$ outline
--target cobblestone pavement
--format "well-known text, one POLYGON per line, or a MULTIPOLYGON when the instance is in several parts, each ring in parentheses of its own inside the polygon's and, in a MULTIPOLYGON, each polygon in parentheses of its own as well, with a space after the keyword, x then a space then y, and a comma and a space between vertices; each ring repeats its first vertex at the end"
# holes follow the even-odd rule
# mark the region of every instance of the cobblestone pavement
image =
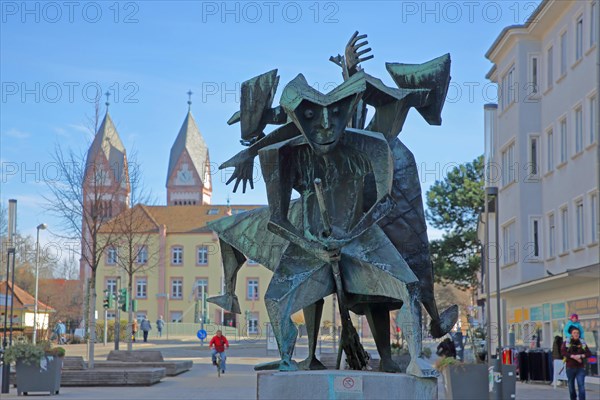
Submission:
MULTIPOLYGON (((264 341, 256 343, 241 341, 234 343, 228 352, 228 371, 219 379, 210 361, 210 354, 207 346, 201 347, 197 341, 164 340, 146 344, 136 343, 133 349, 160 349, 166 358, 193 360, 194 365, 191 371, 175 377, 166 377, 158 384, 148 387, 61 387, 59 399, 106 400, 143 400, 216 399, 225 400, 232 399, 239 400, 256 398, 256 375, 253 369, 254 364, 273 360, 277 357, 273 352, 267 353, 264 341)), ((569 398, 567 389, 563 387, 555 388, 546 384, 528 384, 518 382, 517 387, 517 399, 528 400, 563 400, 569 398)), ((67 355, 74 356, 79 355, 84 356, 86 351, 85 345, 67 345, 67 355)), ((588 399, 600 399, 600 385, 586 385, 588 399)), ((99 344, 96 348, 97 360, 104 360, 106 355, 114 346, 99 344)), ((10 394, 0 394, 0 399, 23 399, 16 394, 16 389, 11 387, 10 394)), ((301 345, 297 353, 300 360, 305 350, 301 345)))

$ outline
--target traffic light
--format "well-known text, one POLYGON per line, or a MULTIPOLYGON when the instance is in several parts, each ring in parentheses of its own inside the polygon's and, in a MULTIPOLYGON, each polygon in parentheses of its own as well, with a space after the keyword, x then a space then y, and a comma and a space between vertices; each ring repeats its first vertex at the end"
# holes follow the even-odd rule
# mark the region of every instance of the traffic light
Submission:
POLYGON ((137 312, 137 300, 133 299, 135 300, 132 300, 131 305, 132 303, 132 310, 133 312, 137 312))
POLYGON ((110 299, 111 297, 109 292, 107 291, 109 290, 104 290, 103 308, 105 309, 109 309, 110 307, 110 299))
POLYGON ((126 288, 123 288, 119 290, 119 297, 118 299, 120 307, 122 311, 127 312, 129 309, 129 294, 126 288))

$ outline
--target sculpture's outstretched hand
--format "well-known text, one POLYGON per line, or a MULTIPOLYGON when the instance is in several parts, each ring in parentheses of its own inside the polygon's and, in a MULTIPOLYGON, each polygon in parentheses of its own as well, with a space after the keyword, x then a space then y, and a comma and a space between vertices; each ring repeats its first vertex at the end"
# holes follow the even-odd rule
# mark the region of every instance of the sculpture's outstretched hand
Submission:
POLYGON ((358 64, 371 59, 375 57, 372 54, 362 57, 366 54, 371 51, 371 47, 361 50, 362 47, 368 45, 368 41, 358 42, 361 40, 366 38, 368 36, 366 34, 360 35, 357 30, 352 36, 348 42, 345 49, 345 57, 346 67, 350 77, 351 76, 358 71, 358 64))
POLYGON ((229 168, 233 167, 234 171, 232 175, 225 184, 228 184, 235 180, 233 192, 236 192, 241 181, 243 193, 245 193, 247 183, 249 183, 251 189, 254 189, 253 182, 254 158, 245 150, 243 150, 227 161, 219 166, 219 169, 229 168))

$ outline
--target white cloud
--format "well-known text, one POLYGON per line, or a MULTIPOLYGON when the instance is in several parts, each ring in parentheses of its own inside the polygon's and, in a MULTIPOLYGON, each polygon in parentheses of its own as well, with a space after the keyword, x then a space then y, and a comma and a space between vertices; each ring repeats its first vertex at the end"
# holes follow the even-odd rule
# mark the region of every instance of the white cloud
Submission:
POLYGON ((4 134, 5 135, 18 139, 24 139, 30 137, 30 134, 27 132, 22 131, 14 128, 7 130, 4 134))

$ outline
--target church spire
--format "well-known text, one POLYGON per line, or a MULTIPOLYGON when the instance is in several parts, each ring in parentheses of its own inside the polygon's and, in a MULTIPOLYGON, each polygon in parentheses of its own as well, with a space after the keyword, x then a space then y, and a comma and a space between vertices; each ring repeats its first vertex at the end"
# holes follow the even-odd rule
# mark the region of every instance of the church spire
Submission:
POLYGON ((198 128, 191 112, 191 97, 193 93, 190 89, 187 93, 188 97, 188 111, 180 130, 171 149, 166 183, 167 191, 167 205, 193 205, 210 204, 212 192, 211 181, 209 154, 207 145, 198 128))

